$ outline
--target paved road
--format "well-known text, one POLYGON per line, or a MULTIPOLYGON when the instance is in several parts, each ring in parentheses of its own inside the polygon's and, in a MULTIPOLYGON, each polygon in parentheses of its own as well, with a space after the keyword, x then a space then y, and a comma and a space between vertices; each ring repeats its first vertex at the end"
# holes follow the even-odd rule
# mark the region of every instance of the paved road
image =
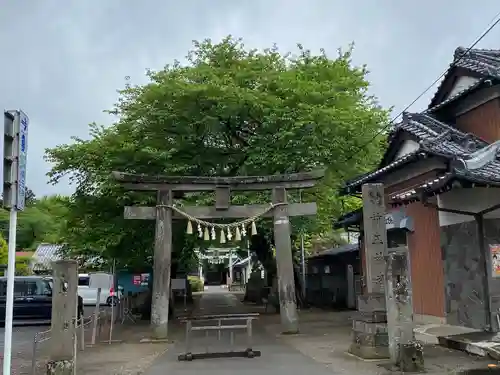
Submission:
MULTIPOLYGON (((13 332, 13 353, 19 351, 28 347, 32 347, 34 337, 37 332, 42 331, 49 329, 49 326, 22 326, 18 327, 14 327, 13 332)), ((0 356, 3 357, 4 340, 5 329, 0 327, 0 348, 2 352, 0 356)))
MULTIPOLYGON (((14 326, 13 330, 12 351, 12 358, 19 356, 25 358, 31 358, 32 354, 34 337, 36 333, 49 330, 50 328, 50 324, 44 324, 42 325, 28 325, 14 326)), ((0 327, 0 359, 3 358, 5 327, 0 327)), ((90 316, 93 312, 94 306, 85 306, 85 310, 84 312, 85 316, 90 316)))
MULTIPOLYGON (((257 325, 254 330, 254 349, 262 351, 262 356, 253 359, 241 358, 199 359, 189 362, 177 362, 177 354, 184 351, 182 342, 157 360, 145 374, 150 375, 194 375, 202 373, 206 375, 266 375, 270 374, 281 375, 309 374, 322 375, 331 375, 331 371, 300 352, 280 342, 276 338, 264 332, 262 328, 257 325)), ((208 286, 200 299, 197 314, 214 314, 242 312, 246 309, 236 296, 217 286, 208 286)), ((223 335, 223 339, 218 341, 214 333, 208 337, 200 336, 193 339, 193 352, 202 352, 206 349, 212 351, 217 351, 221 349, 225 351, 236 348, 229 346, 227 334, 223 335)), ((238 340, 239 335, 235 335, 235 342, 241 348, 246 348, 246 337, 240 337, 244 340, 238 340)))

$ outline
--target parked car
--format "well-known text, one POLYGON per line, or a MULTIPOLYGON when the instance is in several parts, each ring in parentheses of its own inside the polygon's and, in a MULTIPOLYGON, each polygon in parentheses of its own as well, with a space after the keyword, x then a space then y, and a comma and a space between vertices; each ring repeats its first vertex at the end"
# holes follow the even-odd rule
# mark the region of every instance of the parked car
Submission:
MULTIPOLYGON (((79 320, 83 317, 84 313, 84 309, 83 298, 79 295, 77 295, 77 319, 79 320)), ((51 294, 52 296, 53 284, 53 278, 49 276, 47 276, 43 279, 46 280, 48 282, 51 289, 51 294)), ((65 283, 64 286, 65 290, 67 287, 67 283, 65 283)))
MULTIPOLYGON (((95 288, 90 288, 90 274, 80 274, 78 281, 78 294, 82 297, 84 305, 95 305, 97 301, 97 294, 98 290, 95 288)), ((122 296, 122 291, 120 286, 116 292, 112 286, 110 290, 101 290, 100 301, 101 305, 116 306, 122 296)))
MULTIPOLYGON (((51 319, 52 307, 52 290, 49 279, 39 276, 20 276, 15 278, 14 283, 14 295, 13 318, 14 322, 18 323, 25 322, 49 323, 51 319)), ((7 277, 0 277, 0 324, 5 325, 6 305, 7 277)))

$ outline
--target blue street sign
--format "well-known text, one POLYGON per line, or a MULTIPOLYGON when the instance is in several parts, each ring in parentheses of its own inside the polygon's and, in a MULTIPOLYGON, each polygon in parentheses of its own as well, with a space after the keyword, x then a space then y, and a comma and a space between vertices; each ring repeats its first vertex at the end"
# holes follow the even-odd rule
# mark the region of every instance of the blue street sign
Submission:
POLYGON ((19 126, 18 145, 19 149, 18 164, 18 181, 17 190, 16 209, 22 211, 25 207, 26 183, 27 152, 28 146, 27 142, 28 138, 29 119, 25 113, 19 110, 19 126))

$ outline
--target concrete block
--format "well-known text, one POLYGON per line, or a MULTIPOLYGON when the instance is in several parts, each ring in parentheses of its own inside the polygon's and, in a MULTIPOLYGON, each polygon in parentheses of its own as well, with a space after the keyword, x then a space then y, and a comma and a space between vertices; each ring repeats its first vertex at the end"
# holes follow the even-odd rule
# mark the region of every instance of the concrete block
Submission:
POLYGON ((387 325, 386 323, 374 322, 368 322, 357 320, 353 320, 353 331, 362 332, 372 334, 383 333, 387 333, 387 325))
POLYGON ((377 346, 377 347, 381 346, 388 347, 389 343, 388 334, 386 333, 367 333, 363 332, 353 331, 353 342, 363 346, 377 346))
POLYGON ((358 311, 363 312, 386 311, 385 298, 385 294, 373 293, 371 294, 358 295, 358 311))
POLYGON ((388 347, 384 347, 364 346, 353 342, 349 348, 348 352, 353 355, 359 357, 363 359, 385 359, 389 358, 389 351, 388 347))
POLYGON ((359 312, 355 315, 354 320, 358 320, 366 322, 378 323, 382 323, 387 322, 387 316, 385 311, 376 311, 374 312, 359 312))

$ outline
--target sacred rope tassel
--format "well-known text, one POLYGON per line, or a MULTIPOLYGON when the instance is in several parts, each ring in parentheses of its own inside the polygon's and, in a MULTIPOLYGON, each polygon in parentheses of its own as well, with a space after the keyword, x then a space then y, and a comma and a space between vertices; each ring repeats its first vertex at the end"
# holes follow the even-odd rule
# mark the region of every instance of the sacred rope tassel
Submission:
POLYGON ((204 232, 204 239, 205 241, 209 241, 210 239, 209 232, 207 227, 205 227, 204 232))
POLYGON ((190 220, 188 220, 187 229, 186 233, 189 234, 193 234, 193 229, 192 224, 190 220))
POLYGON ((224 231, 224 229, 221 229, 220 236, 220 243, 222 244, 226 243, 226 239, 224 231))
POLYGON ((239 227, 236 227, 235 234, 235 241, 241 241, 241 235, 239 227))
POLYGON ((231 229, 232 228, 228 227, 227 232, 227 238, 230 242, 232 238, 232 234, 231 229))
POLYGON ((212 240, 216 240, 216 232, 214 227, 212 227, 211 230, 211 238, 212 240))
POLYGON ((251 235, 253 236, 257 235, 257 230, 256 225, 254 221, 252 221, 251 226, 251 235))
POLYGON ((201 225, 198 223, 197 229, 199 234, 199 238, 203 238, 203 231, 201 225))
POLYGON ((242 224, 241 227, 241 236, 244 237, 246 236, 246 229, 244 224, 242 224))

